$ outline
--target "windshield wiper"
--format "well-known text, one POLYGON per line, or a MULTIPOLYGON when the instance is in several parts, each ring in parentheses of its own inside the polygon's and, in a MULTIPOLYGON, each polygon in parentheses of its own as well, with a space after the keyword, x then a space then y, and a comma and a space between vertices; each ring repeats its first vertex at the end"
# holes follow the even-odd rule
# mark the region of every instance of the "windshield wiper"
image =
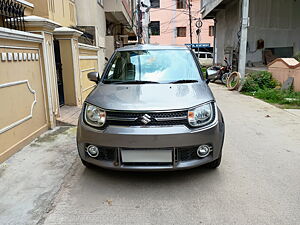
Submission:
POLYGON ((182 79, 184 80, 179 80, 171 82, 169 83, 173 84, 186 83, 196 83, 199 81, 197 80, 186 80, 182 79))
POLYGON ((122 81, 113 81, 105 80, 102 82, 106 83, 117 84, 157 84, 160 82, 150 81, 134 80, 122 81))

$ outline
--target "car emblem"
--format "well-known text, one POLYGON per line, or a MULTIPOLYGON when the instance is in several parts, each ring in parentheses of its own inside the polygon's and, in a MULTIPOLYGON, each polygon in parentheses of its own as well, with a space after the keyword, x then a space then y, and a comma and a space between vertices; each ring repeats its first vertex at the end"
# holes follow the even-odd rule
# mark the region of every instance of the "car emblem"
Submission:
POLYGON ((141 118, 141 123, 142 121, 145 125, 149 123, 150 121, 151 123, 151 116, 147 114, 144 114, 141 118))

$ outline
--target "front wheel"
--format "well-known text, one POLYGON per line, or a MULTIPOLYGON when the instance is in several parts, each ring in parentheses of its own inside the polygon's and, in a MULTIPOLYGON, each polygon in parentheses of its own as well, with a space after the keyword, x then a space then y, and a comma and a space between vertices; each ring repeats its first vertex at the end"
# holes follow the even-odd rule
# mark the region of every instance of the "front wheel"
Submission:
POLYGON ((221 82, 226 85, 227 84, 228 74, 229 73, 224 73, 226 74, 223 74, 221 78, 221 82))

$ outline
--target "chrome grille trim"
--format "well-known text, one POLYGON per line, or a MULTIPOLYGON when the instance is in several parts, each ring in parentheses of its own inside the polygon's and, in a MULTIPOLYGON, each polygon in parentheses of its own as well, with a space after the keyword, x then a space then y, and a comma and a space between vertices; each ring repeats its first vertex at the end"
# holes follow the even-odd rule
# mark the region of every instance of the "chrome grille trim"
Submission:
POLYGON ((132 118, 119 117, 115 117, 109 116, 108 115, 107 120, 116 121, 135 121, 139 118, 138 117, 132 118))
POLYGON ((184 116, 180 117, 172 117, 158 118, 153 118, 157 121, 169 121, 180 120, 184 120, 188 118, 187 116, 184 116))

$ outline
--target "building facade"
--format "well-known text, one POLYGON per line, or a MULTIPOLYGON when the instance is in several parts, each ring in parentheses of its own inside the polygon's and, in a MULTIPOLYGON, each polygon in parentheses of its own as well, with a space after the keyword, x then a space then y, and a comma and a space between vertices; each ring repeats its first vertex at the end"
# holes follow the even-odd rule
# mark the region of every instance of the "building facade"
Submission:
POLYGON ((136 41, 137 39, 136 34, 137 30, 136 28, 137 4, 136 0, 119 0, 109 1, 105 0, 103 4, 105 12, 106 20, 106 52, 105 54, 107 59, 111 56, 115 49, 123 46, 128 44, 132 41, 136 41))
POLYGON ((62 105, 75 106, 81 106, 88 95, 96 85, 87 79, 87 73, 95 71, 102 73, 106 61, 105 56, 110 56, 116 47, 128 44, 128 40, 136 38, 136 22, 133 16, 136 9, 135 1, 127 0, 106 1, 100 0, 91 0, 88 5, 85 0, 27 0, 0 0, 1 10, 0 27, 0 105, 5 106, 0 112, 0 163, 8 158, 46 130, 54 128, 61 114, 62 105))
MULTIPOLYGON (((182 45, 191 44, 190 35, 189 10, 189 6, 188 8, 189 1, 185 0, 167 0, 163 1, 159 0, 151 0, 150 21, 151 19, 150 28, 150 41, 152 44, 175 45, 182 45)), ((213 28, 214 24, 213 20, 202 21, 200 10, 201 8, 201 0, 190 0, 191 7, 192 33, 192 43, 195 44, 201 43, 205 47, 213 47, 213 28)))
POLYGON ((202 5, 202 11, 204 19, 216 19, 216 32, 215 63, 223 63, 225 56, 232 61, 233 65, 244 75, 247 69, 263 68, 265 64, 278 57, 291 57, 300 51, 300 13, 300 2, 292 0, 267 0, 263 1, 257 0, 203 0, 202 5))
POLYGON ((59 1, 55 0, 29 0, 28 2, 32 3, 34 7, 33 12, 34 15, 38 16, 43 17, 56 22, 63 26, 69 27, 70 26, 76 26, 77 22, 76 13, 75 0, 63 0, 59 1))

